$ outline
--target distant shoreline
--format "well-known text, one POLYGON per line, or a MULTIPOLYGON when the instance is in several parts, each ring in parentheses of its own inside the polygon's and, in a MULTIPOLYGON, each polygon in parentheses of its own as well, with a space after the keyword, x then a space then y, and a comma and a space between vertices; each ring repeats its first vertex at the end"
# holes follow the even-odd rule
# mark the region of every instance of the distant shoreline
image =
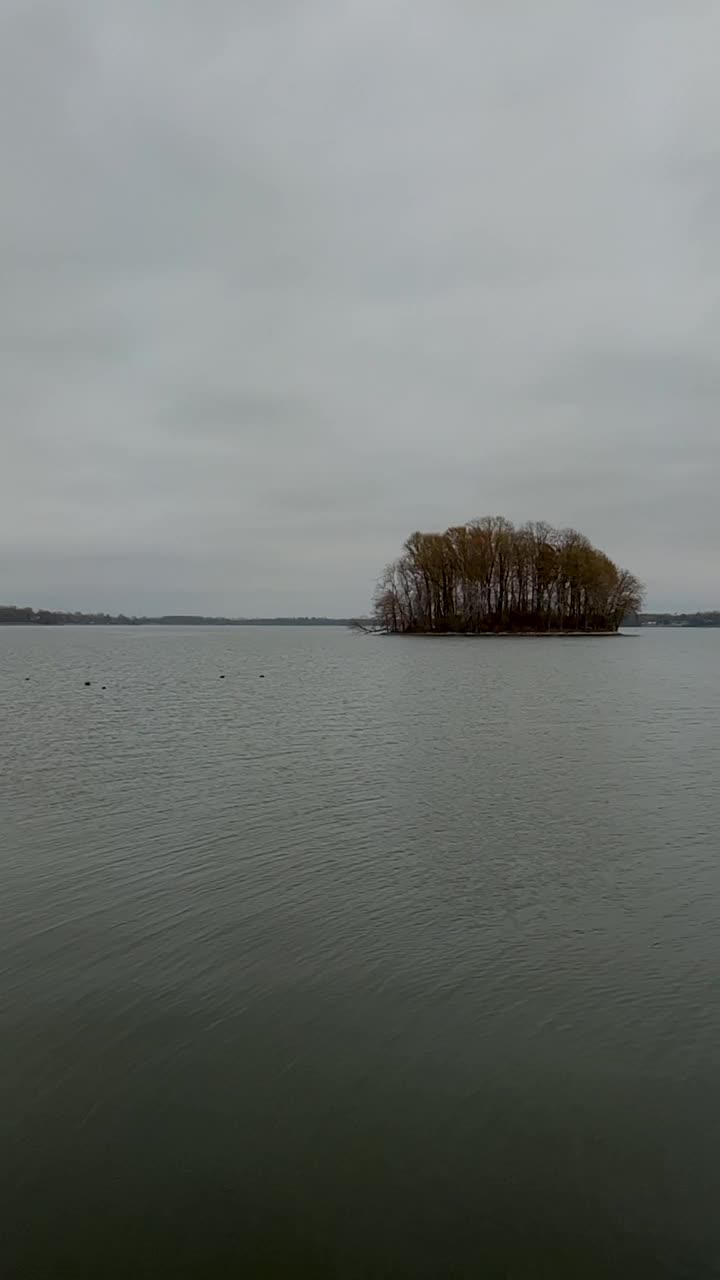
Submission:
POLYGON ((43 610, 19 609, 13 606, 5 607, 0 606, 0 627, 103 627, 225 627, 254 627, 263 626, 286 627, 343 627, 349 625, 350 619, 311 617, 236 618, 170 615, 154 617, 132 617, 124 615, 91 615, 63 613, 43 610))

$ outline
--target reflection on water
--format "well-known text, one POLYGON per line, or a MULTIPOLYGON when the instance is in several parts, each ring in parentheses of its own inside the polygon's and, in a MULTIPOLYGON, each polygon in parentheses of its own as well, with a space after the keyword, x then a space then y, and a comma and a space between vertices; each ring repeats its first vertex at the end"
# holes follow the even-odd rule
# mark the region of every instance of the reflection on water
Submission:
POLYGON ((382 640, 331 630, 0 630, 0 797, 3 812, 1 925, 5 1262, 9 1273, 39 1276, 708 1276, 720 1274, 719 1003, 720 636, 702 632, 645 633, 615 640, 382 640))

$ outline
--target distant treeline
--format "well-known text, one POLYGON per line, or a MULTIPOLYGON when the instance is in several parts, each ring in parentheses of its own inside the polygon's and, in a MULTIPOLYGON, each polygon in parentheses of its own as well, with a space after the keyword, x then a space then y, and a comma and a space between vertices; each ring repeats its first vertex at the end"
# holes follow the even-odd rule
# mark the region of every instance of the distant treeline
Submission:
POLYGON ((643 613, 639 616, 640 626, 647 626, 716 627, 720 627, 720 611, 704 611, 692 613, 643 613))
POLYGON ((98 613, 66 612, 43 610, 36 610, 31 607, 5 606, 0 605, 0 625, 67 625, 138 626, 156 625, 183 626, 201 625, 208 626, 338 626, 347 625, 348 620, 318 617, 231 618, 189 615, 166 615, 155 617, 139 617, 98 613))
POLYGON ((573 529, 556 530, 546 523, 531 523, 518 527, 502 517, 485 517, 440 533, 414 533, 406 542, 402 556, 387 569, 375 596, 375 626, 392 633, 615 632, 626 617, 639 611, 643 589, 635 576, 615 565, 606 554, 593 547, 587 538, 573 529))

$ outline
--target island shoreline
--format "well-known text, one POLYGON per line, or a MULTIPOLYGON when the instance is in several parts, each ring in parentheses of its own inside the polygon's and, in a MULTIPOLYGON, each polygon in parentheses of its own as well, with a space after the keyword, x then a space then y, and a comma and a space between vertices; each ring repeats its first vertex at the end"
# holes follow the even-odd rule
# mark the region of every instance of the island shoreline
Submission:
POLYGON ((432 638, 445 639, 460 638, 483 639, 555 639, 632 638, 619 631, 511 631, 489 632, 439 631, 415 631, 395 632, 358 628, 368 634, 383 635, 405 638, 432 638))

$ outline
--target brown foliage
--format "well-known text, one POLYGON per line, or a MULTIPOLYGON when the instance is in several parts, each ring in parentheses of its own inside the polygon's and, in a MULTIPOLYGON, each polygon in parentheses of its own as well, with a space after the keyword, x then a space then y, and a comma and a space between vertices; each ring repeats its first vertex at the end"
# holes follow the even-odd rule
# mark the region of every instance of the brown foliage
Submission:
POLYGON ((375 622, 392 633, 430 632, 615 631, 627 615, 638 611, 642 602, 642 586, 630 573, 617 567, 604 553, 593 547, 585 536, 572 529, 556 530, 544 523, 529 523, 518 528, 502 517, 487 517, 448 529, 444 534, 415 532, 407 539, 402 556, 384 572, 375 597, 375 622))

